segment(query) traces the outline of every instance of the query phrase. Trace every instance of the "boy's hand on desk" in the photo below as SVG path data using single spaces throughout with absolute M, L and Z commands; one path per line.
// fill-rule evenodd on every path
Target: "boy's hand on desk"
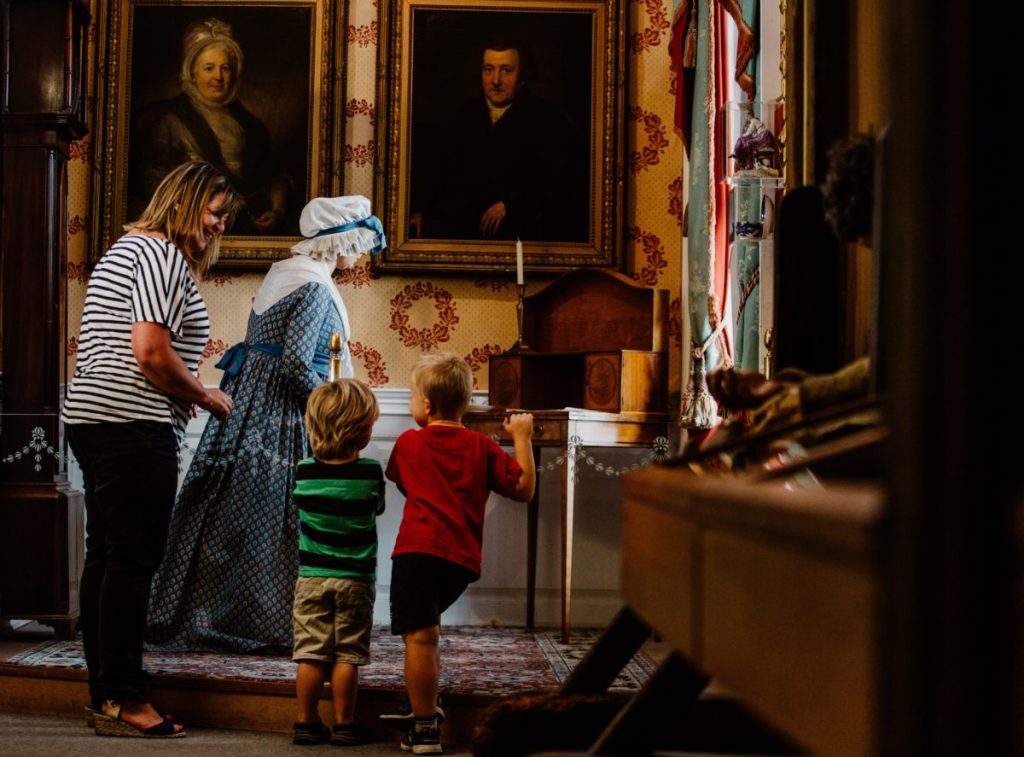
M 515 413 L 505 417 L 503 424 L 503 429 L 514 438 L 522 438 L 528 440 L 532 438 L 533 432 L 533 415 L 530 413 Z

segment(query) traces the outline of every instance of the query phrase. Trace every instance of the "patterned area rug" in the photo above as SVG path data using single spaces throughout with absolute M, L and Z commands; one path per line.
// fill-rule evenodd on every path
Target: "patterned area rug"
M 597 638 L 598 631 L 575 631 L 568 644 L 562 644 L 558 630 L 527 633 L 523 629 L 479 627 L 448 627 L 441 630 L 441 688 L 443 693 L 497 696 L 559 687 Z M 151 674 L 234 681 L 292 682 L 295 666 L 288 657 L 210 653 L 189 653 L 146 652 L 144 665 Z M 382 626 L 374 628 L 371 646 L 372 663 L 361 669 L 360 686 L 373 689 L 400 690 L 403 684 L 403 649 L 400 637 L 393 636 Z M 80 641 L 55 641 L 44 643 L 3 661 L 15 665 L 82 670 L 86 667 Z M 614 681 L 612 690 L 636 690 L 645 682 L 656 666 L 653 659 L 641 651 Z

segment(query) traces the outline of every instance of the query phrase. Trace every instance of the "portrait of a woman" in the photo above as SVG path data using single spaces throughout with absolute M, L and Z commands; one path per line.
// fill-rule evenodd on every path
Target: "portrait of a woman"
M 283 224 L 292 192 L 292 179 L 278 168 L 268 128 L 237 99 L 244 68 L 243 50 L 233 35 L 231 25 L 215 17 L 189 24 L 184 34 L 180 73 L 180 93 L 169 100 L 160 100 L 142 109 L 135 118 L 131 128 L 128 190 L 130 215 L 134 204 L 149 196 L 156 184 L 170 168 L 188 160 L 203 159 L 220 169 L 245 198 L 245 207 L 239 214 L 232 232 L 237 235 L 283 233 Z

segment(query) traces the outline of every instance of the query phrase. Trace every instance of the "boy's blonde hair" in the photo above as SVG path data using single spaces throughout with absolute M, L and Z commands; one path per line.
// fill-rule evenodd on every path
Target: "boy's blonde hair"
M 471 400 L 472 386 L 472 371 L 467 363 L 459 356 L 450 352 L 423 355 L 415 365 L 412 372 L 412 381 L 424 398 L 430 401 L 434 409 L 443 420 L 459 420 Z
M 370 441 L 374 424 L 380 415 L 377 399 L 368 385 L 356 379 L 339 379 L 319 385 L 311 394 L 306 406 L 305 423 L 313 456 L 321 460 L 337 459 L 350 456 L 364 448 Z

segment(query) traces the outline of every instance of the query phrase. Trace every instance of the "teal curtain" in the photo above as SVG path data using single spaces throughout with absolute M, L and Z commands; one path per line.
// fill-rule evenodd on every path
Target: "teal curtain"
M 755 99 L 759 62 L 757 39 L 759 0 L 674 0 L 671 51 L 680 81 L 676 116 L 689 115 L 688 129 L 682 130 L 687 142 L 689 161 L 687 236 L 688 246 L 688 313 L 691 329 L 691 370 L 682 395 L 680 425 L 692 429 L 710 429 L 717 421 L 717 406 L 707 389 L 706 374 L 728 358 L 721 334 L 723 323 L 715 312 L 714 274 L 716 259 L 716 194 L 714 162 L 718 154 L 716 146 L 716 48 L 724 44 L 724 30 L 716 27 L 716 8 L 723 7 L 739 29 L 735 78 L 748 99 Z M 741 293 L 746 291 L 735 326 L 737 363 L 757 369 L 760 325 L 759 300 L 760 252 L 757 242 L 739 241 L 733 248 L 730 276 L 735 276 Z M 737 187 L 736 199 L 743 221 L 760 219 L 760 190 Z M 687 66 L 693 61 L 692 86 Z
M 761 370 L 759 356 L 761 327 L 760 306 L 760 244 L 756 241 L 736 239 L 733 244 L 730 275 L 735 283 L 734 293 L 737 297 L 733 338 L 734 342 L 733 357 L 735 366 L 741 370 Z M 759 27 L 759 0 L 730 0 L 727 5 L 734 20 L 741 31 L 738 46 L 738 67 L 746 59 L 746 64 L 735 76 L 743 92 L 743 98 L 749 102 L 756 99 L 760 86 L 759 68 L 760 56 L 755 34 Z M 734 189 L 735 221 L 761 223 L 761 194 L 759 184 L 750 184 L 739 184 Z M 745 29 L 752 31 L 748 42 Z
M 716 329 L 712 325 L 711 305 L 713 292 L 715 195 L 713 181 L 715 107 L 714 92 L 714 0 L 694 0 L 691 21 L 696 27 L 696 59 L 692 104 L 692 124 L 689 167 L 688 200 L 688 296 L 691 333 L 691 371 L 681 402 L 680 425 L 694 429 L 711 428 L 717 420 L 717 405 L 707 390 L 706 377 L 708 367 L 715 367 L 719 360 Z
M 730 275 L 736 284 L 734 291 L 736 298 L 736 319 L 733 336 L 734 342 L 733 357 L 735 366 L 741 370 L 759 370 L 760 322 L 760 245 L 757 241 L 736 239 L 733 244 Z M 740 222 L 760 223 L 760 187 L 756 184 L 740 184 L 734 187 L 736 220 Z

